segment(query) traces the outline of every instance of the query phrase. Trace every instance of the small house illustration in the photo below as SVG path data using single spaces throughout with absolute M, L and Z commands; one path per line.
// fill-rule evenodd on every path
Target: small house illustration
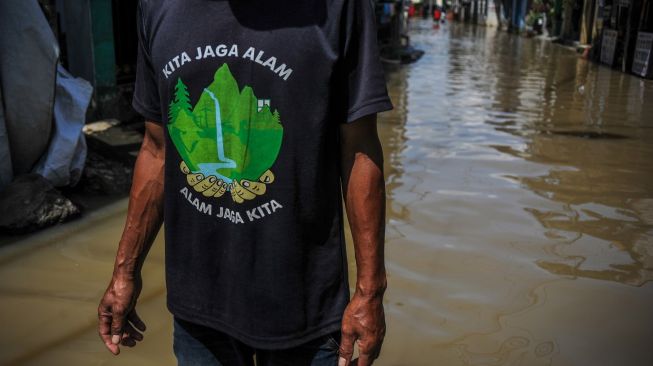
M 270 99 L 258 99 L 258 110 L 259 112 L 266 106 L 270 107 Z

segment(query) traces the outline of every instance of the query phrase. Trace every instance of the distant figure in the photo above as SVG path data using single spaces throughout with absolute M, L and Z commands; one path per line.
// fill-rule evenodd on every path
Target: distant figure
M 385 332 L 383 297 L 386 286 L 384 251 L 385 196 L 382 152 L 376 129 L 376 113 L 392 108 L 378 54 L 374 10 L 369 0 L 345 0 L 298 2 L 140 0 L 138 18 L 139 55 L 133 106 L 146 120 L 146 133 L 135 168 L 126 223 L 118 249 L 112 278 L 98 308 L 100 337 L 108 349 L 117 356 L 121 346 L 131 347 L 143 339 L 144 324 L 135 310 L 142 285 L 141 271 L 147 254 L 163 222 L 165 226 L 167 305 L 174 318 L 174 352 L 180 365 L 284 365 L 371 365 L 379 355 Z M 353 237 L 357 269 L 356 286 L 350 299 L 342 206 L 343 197 Z M 360 358 L 352 360 L 355 342 L 359 348 Z
M 433 13 L 433 20 L 437 22 L 439 22 L 441 19 L 442 13 L 439 7 L 435 7 L 435 9 Z

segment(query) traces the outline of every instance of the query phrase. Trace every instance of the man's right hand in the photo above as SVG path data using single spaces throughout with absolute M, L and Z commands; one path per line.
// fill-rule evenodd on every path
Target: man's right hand
M 117 355 L 120 351 L 119 345 L 131 347 L 143 339 L 142 333 L 146 328 L 134 309 L 142 286 L 140 270 L 163 221 L 163 188 L 165 161 L 164 124 L 146 120 L 144 139 L 135 166 L 125 226 L 118 248 L 112 279 L 98 307 L 99 327 L 99 335 L 109 351 Z
M 145 331 L 146 327 L 142 320 L 138 316 L 135 309 L 136 302 L 141 290 L 142 282 L 139 277 L 136 279 L 118 275 L 114 275 L 100 303 L 98 310 L 99 324 L 98 326 L 99 334 L 107 349 L 115 355 L 118 355 L 120 351 L 119 344 L 129 347 L 136 346 L 136 341 L 140 341 L 144 338 L 141 332 Z

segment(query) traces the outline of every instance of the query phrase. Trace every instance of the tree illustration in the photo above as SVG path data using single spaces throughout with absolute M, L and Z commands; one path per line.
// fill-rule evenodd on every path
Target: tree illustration
M 281 120 L 280 119 L 280 115 L 278 111 L 279 110 L 275 110 L 273 114 L 273 117 L 279 124 Z
M 170 102 L 168 110 L 168 114 L 169 120 L 171 123 L 174 122 L 175 119 L 177 114 L 176 108 L 174 100 Z
M 175 87 L 175 96 L 169 107 L 169 117 L 171 122 L 174 122 L 180 112 L 183 111 L 191 112 L 192 108 L 190 103 L 189 94 L 187 87 L 182 81 L 180 77 Z

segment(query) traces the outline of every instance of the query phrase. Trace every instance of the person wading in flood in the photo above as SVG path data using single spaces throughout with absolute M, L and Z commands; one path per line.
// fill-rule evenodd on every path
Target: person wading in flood
M 118 355 L 121 345 L 131 347 L 143 339 L 145 326 L 135 309 L 142 284 L 141 269 L 156 234 L 165 221 L 167 305 L 174 317 L 174 352 L 180 365 L 255 365 L 323 365 L 370 365 L 379 355 L 386 328 L 382 300 L 387 283 L 383 255 L 385 203 L 382 152 L 376 129 L 376 113 L 392 109 L 378 55 L 374 11 L 370 0 L 253 1 L 249 0 L 140 0 L 138 19 L 139 52 L 133 106 L 146 120 L 145 136 L 135 168 L 126 224 L 118 249 L 113 276 L 98 308 L 100 337 L 110 351 Z M 357 269 L 356 287 L 350 300 L 342 212 L 343 196 L 353 236 Z M 358 359 L 352 361 L 355 342 L 360 350 Z

